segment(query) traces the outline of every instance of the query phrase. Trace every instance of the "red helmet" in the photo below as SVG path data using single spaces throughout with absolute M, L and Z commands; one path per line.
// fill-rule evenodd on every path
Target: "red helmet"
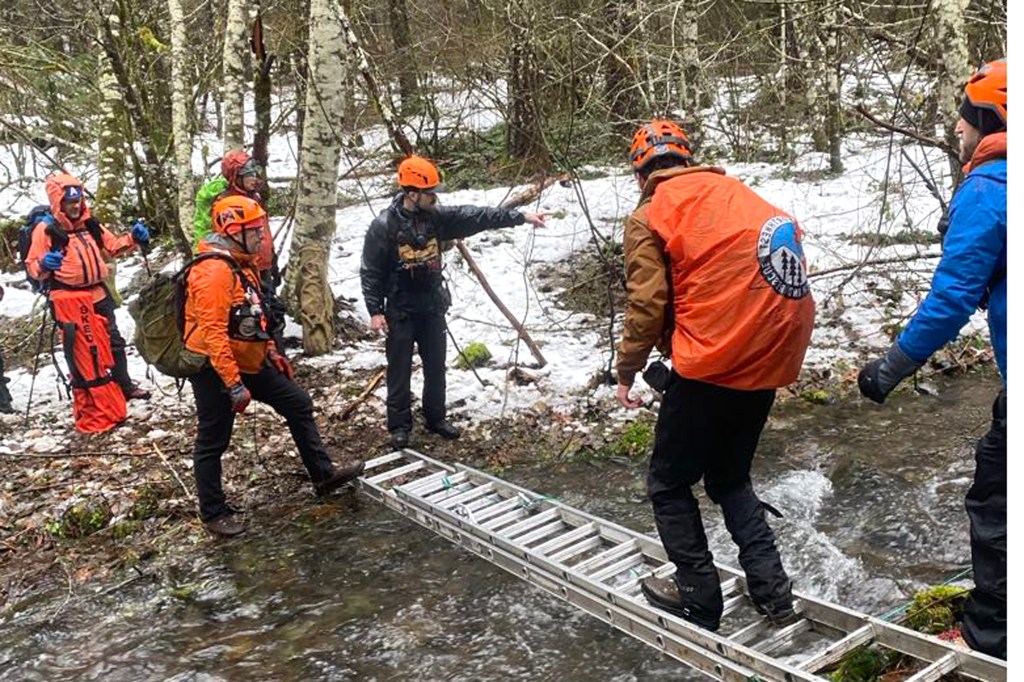
M 230 195 L 217 200 L 213 205 L 212 212 L 214 230 L 218 233 L 230 235 L 239 233 L 243 230 L 254 228 L 267 228 L 267 216 L 265 211 L 255 200 L 239 195 Z
M 398 185 L 403 188 L 427 191 L 436 191 L 441 183 L 440 173 L 433 163 L 422 157 L 414 155 L 408 157 L 401 162 L 398 169 Z
M 976 107 L 993 111 L 1001 120 L 1005 127 L 1007 120 L 1007 62 L 1005 58 L 984 64 L 969 80 L 965 88 L 965 95 L 972 105 Z
M 630 150 L 630 162 L 634 171 L 641 172 L 653 158 L 665 156 L 672 156 L 684 161 L 691 160 L 690 143 L 683 129 L 672 121 L 662 120 L 653 120 L 649 123 L 644 125 L 634 134 Z

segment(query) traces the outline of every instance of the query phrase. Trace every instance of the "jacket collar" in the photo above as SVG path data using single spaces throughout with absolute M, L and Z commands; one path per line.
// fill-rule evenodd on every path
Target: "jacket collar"
M 971 159 L 964 167 L 964 172 L 968 173 L 982 165 L 988 162 L 1007 158 L 1007 131 L 990 134 L 982 138 L 974 152 Z

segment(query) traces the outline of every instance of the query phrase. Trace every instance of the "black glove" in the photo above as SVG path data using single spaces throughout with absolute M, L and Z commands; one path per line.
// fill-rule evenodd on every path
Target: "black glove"
M 918 363 L 907 356 L 899 347 L 898 343 L 894 343 L 883 358 L 876 359 L 867 364 L 860 372 L 858 376 L 858 384 L 861 394 L 879 404 L 883 403 L 888 395 L 899 383 L 904 378 L 913 374 L 924 363 Z

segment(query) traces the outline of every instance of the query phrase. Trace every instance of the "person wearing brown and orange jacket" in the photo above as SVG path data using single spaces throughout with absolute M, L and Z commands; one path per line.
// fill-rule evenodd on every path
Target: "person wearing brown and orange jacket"
M 693 165 L 687 134 L 672 121 L 651 121 L 635 133 L 629 158 L 641 192 L 640 203 L 625 223 L 624 248 L 628 302 L 617 360 L 617 399 L 625 408 L 636 409 L 642 403 L 629 395 L 635 379 L 655 345 L 671 356 L 672 369 L 655 386 L 662 394 L 647 482 L 657 528 L 668 557 L 677 566 L 674 576 L 645 578 L 641 587 L 649 602 L 712 631 L 718 628 L 723 611 L 722 591 L 692 487 L 702 480 L 711 500 L 721 506 L 725 524 L 739 550 L 739 558 L 754 607 L 776 626 L 796 619 L 789 580 L 764 511 L 776 511 L 754 494 L 750 476 L 753 456 L 778 388 L 795 380 L 812 333 L 814 310 L 797 222 L 720 169 Z
M 318 495 L 324 495 L 359 476 L 364 466 L 361 460 L 344 467 L 334 466 L 322 441 L 313 414 L 313 405 L 309 394 L 293 382 L 293 369 L 269 335 L 256 261 L 267 229 L 267 214 L 252 198 L 231 195 L 216 201 L 213 211 L 213 233 L 200 241 L 198 261 L 192 265 L 188 275 L 183 334 L 187 349 L 209 357 L 209 363 L 197 374 L 189 378 L 196 401 L 198 427 L 193 456 L 201 519 L 209 531 L 222 536 L 235 536 L 245 531 L 237 511 L 227 503 L 221 483 L 221 457 L 231 441 L 235 415 L 244 412 L 253 398 L 269 405 L 284 418 Z
M 95 313 L 106 319 L 114 363 L 111 375 L 127 399 L 149 399 L 150 393 L 136 384 L 129 375 L 124 339 L 118 329 L 114 312 L 116 303 L 103 282 L 109 272 L 103 256 L 119 257 L 135 249 L 137 245 L 148 246 L 150 233 L 139 221 L 128 235 L 115 235 L 93 217 L 85 200 L 82 182 L 71 174 L 57 173 L 47 178 L 45 185 L 50 207 L 49 219 L 38 222 L 32 232 L 31 243 L 25 262 L 29 276 L 45 285 L 48 291 L 63 289 L 91 292 Z M 59 240 L 54 239 L 54 231 L 62 234 Z

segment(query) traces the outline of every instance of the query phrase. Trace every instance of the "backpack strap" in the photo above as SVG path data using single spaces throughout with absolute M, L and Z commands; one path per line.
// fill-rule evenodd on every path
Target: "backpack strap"
M 180 292 L 177 314 L 177 322 L 179 330 L 184 330 L 185 303 L 187 296 L 187 277 L 193 267 L 202 261 L 216 259 L 228 264 L 240 286 L 245 287 L 246 281 L 242 271 L 236 260 L 227 254 L 219 252 L 205 252 L 194 257 L 174 276 L 174 280 Z M 184 342 L 189 339 L 185 336 Z

